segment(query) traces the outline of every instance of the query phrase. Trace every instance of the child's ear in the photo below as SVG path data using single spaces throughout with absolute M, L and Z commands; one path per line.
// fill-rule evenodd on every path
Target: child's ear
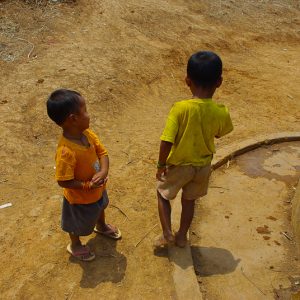
M 188 87 L 191 87 L 191 83 L 192 83 L 190 78 L 187 76 L 186 75 L 185 81 Z
M 71 114 L 68 116 L 68 120 L 72 122 L 76 121 L 77 117 L 76 114 Z

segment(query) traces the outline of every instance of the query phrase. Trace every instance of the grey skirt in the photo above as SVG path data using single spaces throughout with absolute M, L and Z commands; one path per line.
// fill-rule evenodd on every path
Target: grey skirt
M 106 207 L 109 202 L 108 196 L 106 190 L 105 190 L 102 195 L 101 199 L 94 203 L 88 204 L 70 204 L 67 199 L 63 198 L 62 210 L 61 227 L 64 231 L 72 234 L 78 236 L 84 236 L 89 235 L 92 233 L 95 226 L 99 218 L 100 214 Z

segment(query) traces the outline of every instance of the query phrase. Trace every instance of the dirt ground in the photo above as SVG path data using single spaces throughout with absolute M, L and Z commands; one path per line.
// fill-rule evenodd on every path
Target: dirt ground
M 0 299 L 7 299 L 133 299 L 174 298 L 174 289 L 166 252 L 153 252 L 152 241 L 159 231 L 155 194 L 155 163 L 157 159 L 159 139 L 167 113 L 173 102 L 191 96 L 184 83 L 186 61 L 191 53 L 201 49 L 213 50 L 221 55 L 224 65 L 224 83 L 214 99 L 229 106 L 235 128 L 234 132 L 217 142 L 218 147 L 264 133 L 300 130 L 299 33 L 300 17 L 298 1 L 289 0 L 203 1 L 182 0 L 102 1 L 31 1 L 1 0 L 0 5 L 0 65 L 1 69 L 0 128 L 0 205 L 11 201 L 12 207 L 0 210 L 0 258 L 2 265 L 0 275 Z M 109 189 L 112 206 L 107 209 L 108 220 L 121 228 L 124 238 L 117 243 L 92 235 L 85 239 L 98 255 L 95 262 L 88 264 L 79 263 L 70 258 L 66 252 L 67 237 L 60 229 L 61 190 L 54 181 L 54 154 L 60 130 L 48 120 L 45 109 L 45 101 L 50 92 L 59 87 L 72 88 L 82 93 L 87 100 L 91 119 L 91 126 L 99 135 L 109 151 L 111 163 Z

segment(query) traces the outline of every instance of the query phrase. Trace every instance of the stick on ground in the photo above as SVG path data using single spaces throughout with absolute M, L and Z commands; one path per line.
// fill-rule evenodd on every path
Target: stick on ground
M 142 238 L 135 246 L 136 248 L 146 237 L 158 224 L 156 224 L 151 228 L 152 229 L 148 231 Z
M 245 278 L 255 287 L 264 295 L 266 295 L 253 281 L 249 279 L 249 278 L 244 272 L 242 267 L 241 266 L 241 271 Z
M 110 206 L 115 208 L 119 210 L 128 220 L 130 220 L 126 214 L 118 207 L 112 204 L 110 204 Z

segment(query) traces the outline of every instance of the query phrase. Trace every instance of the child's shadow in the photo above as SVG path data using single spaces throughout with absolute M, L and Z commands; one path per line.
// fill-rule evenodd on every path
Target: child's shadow
M 226 249 L 213 247 L 198 247 L 192 246 L 191 248 L 194 265 L 195 270 L 197 274 L 203 277 L 207 277 L 215 275 L 226 274 L 234 272 L 241 260 L 242 259 L 236 259 L 230 251 Z
M 97 235 L 87 242 L 92 251 L 97 255 L 94 261 L 88 262 L 84 262 L 80 261 L 73 257 L 69 257 L 71 262 L 80 264 L 83 270 L 82 279 L 81 277 L 80 286 L 83 288 L 94 288 L 99 284 L 103 282 L 109 282 L 116 283 L 121 282 L 124 277 L 127 264 L 127 260 L 125 256 L 117 251 L 116 248 L 117 241 L 115 241 L 99 235 Z

